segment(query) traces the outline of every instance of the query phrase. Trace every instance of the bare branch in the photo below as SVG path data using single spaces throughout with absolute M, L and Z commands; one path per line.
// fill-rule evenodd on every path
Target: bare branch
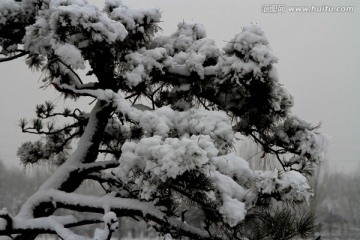
M 61 59 L 57 57 L 56 60 L 63 64 L 63 65 L 71 71 L 71 73 L 73 73 L 79 81 L 81 85 L 82 83 L 83 85 L 83 82 L 81 78 L 79 76 L 68 64 L 64 63 Z
M 25 51 L 21 51 L 20 53 L 13 56 L 4 58 L 0 58 L 0 62 L 5 62 L 13 60 L 19 58 L 28 54 L 29 53 Z
M 52 84 L 57 90 L 61 92 L 70 94 L 78 96 L 87 96 L 92 97 L 96 99 L 97 97 L 96 93 L 92 90 L 86 89 L 78 89 L 71 86 L 67 84 L 62 84 L 54 82 L 52 82 Z
M 24 128 L 21 130 L 25 133 L 37 134 L 52 135 L 60 133 L 65 131 L 71 129 L 78 127 L 80 125 L 77 123 L 73 123 L 75 124 L 68 125 L 63 128 L 59 129 L 55 131 L 50 131 L 36 130 L 36 128 L 28 127 L 29 128 Z M 35 130 L 36 131 L 31 131 L 31 130 Z

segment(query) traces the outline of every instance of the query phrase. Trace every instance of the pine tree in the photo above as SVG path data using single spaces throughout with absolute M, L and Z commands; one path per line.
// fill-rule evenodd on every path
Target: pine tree
M 135 9 L 124 5 L 118 0 L 106 0 L 104 9 L 100 10 L 83 0 L 8 0 L 0 2 L 0 39 L 2 62 L 26 56 L 26 64 L 32 69 L 43 72 L 45 86 L 53 87 L 66 98 L 77 99 L 87 97 L 94 99 L 92 112 L 86 112 L 80 108 L 57 111 L 53 103 L 47 102 L 36 107 L 36 120 L 20 120 L 22 131 L 43 136 L 39 141 L 23 143 L 17 152 L 23 164 L 50 163 L 58 167 L 51 177 L 26 201 L 17 215 L 13 216 L 4 209 L 0 213 L 0 234 L 15 239 L 33 239 L 41 233 L 53 233 L 64 239 L 85 239 L 70 228 L 104 222 L 104 228 L 94 230 L 94 240 L 109 239 L 118 226 L 118 218 L 130 217 L 147 223 L 159 233 L 177 238 L 184 236 L 194 239 L 242 239 L 253 236 L 257 230 L 252 223 L 262 223 L 267 230 L 265 218 L 279 219 L 282 215 L 295 226 L 288 238 L 298 235 L 305 237 L 310 230 L 301 226 L 304 219 L 311 225 L 311 217 L 296 219 L 286 210 L 267 212 L 277 206 L 276 202 L 287 204 L 302 204 L 309 200 L 311 193 L 306 177 L 312 173 L 312 168 L 324 158 L 325 139 L 314 126 L 290 113 L 294 100 L 278 81 L 275 65 L 277 61 L 262 30 L 256 25 L 248 25 L 222 49 L 218 48 L 212 39 L 208 38 L 202 24 L 182 21 L 175 32 L 169 36 L 159 35 L 160 10 L 154 9 Z M 235 154 L 233 148 L 236 134 L 249 137 L 261 147 L 264 153 L 275 155 L 282 168 L 269 171 L 253 171 L 245 160 Z M 100 184 L 104 190 L 103 196 L 91 196 L 74 193 L 86 179 Z M 65 216 L 54 215 L 57 209 L 65 209 L 75 212 L 89 212 L 98 214 L 93 217 L 72 214 Z M 81 76 L 78 71 L 88 69 L 88 76 Z M 275 239 L 279 234 L 269 235 Z M 196 221 L 191 219 L 196 212 Z

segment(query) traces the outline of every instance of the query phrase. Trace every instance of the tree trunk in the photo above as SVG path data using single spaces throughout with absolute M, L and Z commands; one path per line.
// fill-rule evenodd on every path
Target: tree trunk
M 84 179 L 83 175 L 78 173 L 78 166 L 83 163 L 90 163 L 96 161 L 98 155 L 98 151 L 101 140 L 110 115 L 113 108 L 104 102 L 97 102 L 90 115 L 88 123 L 76 149 L 72 155 L 64 162 L 40 188 L 38 192 L 35 193 L 25 202 L 17 216 L 23 218 L 27 218 L 32 217 L 36 218 L 50 216 L 56 209 L 54 205 L 50 203 L 33 202 L 40 190 L 55 189 L 67 192 L 73 192 L 78 188 Z M 31 235 L 25 234 L 18 235 L 13 239 L 20 240 L 34 240 L 39 233 L 35 233 Z

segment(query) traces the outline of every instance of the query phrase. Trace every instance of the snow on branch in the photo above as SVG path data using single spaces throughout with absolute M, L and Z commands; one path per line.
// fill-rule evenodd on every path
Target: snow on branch
M 102 212 L 112 211 L 116 212 L 118 216 L 123 216 L 128 214 L 132 214 L 137 215 L 142 217 L 153 216 L 159 219 L 163 219 L 164 215 L 153 203 L 145 202 L 141 202 L 134 199 L 118 198 L 107 195 L 102 197 L 90 196 L 73 193 L 65 193 L 61 191 L 55 190 L 48 190 L 44 191 L 40 191 L 37 195 L 36 201 L 32 204 L 37 204 L 41 202 L 47 202 L 51 203 L 60 208 L 65 208 L 77 211 L 86 210 L 93 212 L 104 213 Z
M 13 220 L 9 213 L 8 213 L 7 209 L 3 208 L 5 209 L 0 210 L 0 219 L 2 219 L 5 221 L 1 222 L 0 220 L 0 232 L 1 234 L 1 230 L 7 232 L 8 232 L 12 231 L 13 225 Z
M 94 236 L 94 240 L 110 240 L 111 237 L 114 231 L 119 228 L 119 224 L 118 219 L 115 213 L 113 212 L 108 212 L 104 215 L 103 219 L 105 224 L 105 228 L 103 229 L 96 229 L 95 232 Z
M 199 110 L 192 109 L 182 112 L 175 111 L 169 107 L 164 107 L 151 111 L 145 111 L 141 110 L 135 106 L 132 106 L 130 102 L 124 99 L 121 95 L 116 93 L 111 90 L 94 89 L 80 89 L 64 84 L 60 84 L 57 86 L 65 91 L 69 91 L 75 94 L 87 96 L 91 96 L 99 100 L 108 102 L 112 104 L 116 112 L 121 113 L 124 117 L 138 123 L 147 132 L 162 136 L 166 136 L 169 134 L 170 130 L 175 128 L 181 135 L 186 133 L 210 135 L 222 149 L 230 145 L 233 139 L 233 131 L 229 117 L 224 113 L 219 111 Z M 55 80 L 54 84 L 58 84 Z
M 6 228 L 0 228 L 0 235 L 6 235 L 26 233 L 36 232 L 39 233 L 55 233 L 64 239 L 69 239 L 72 237 L 81 237 L 71 232 L 68 228 L 85 225 L 99 223 L 104 221 L 100 218 L 92 217 L 75 217 L 71 215 L 63 216 L 53 216 L 30 219 L 26 219 L 17 217 L 13 217 L 9 215 L 8 218 L 11 218 L 11 224 L 9 227 L 7 224 Z
M 90 163 L 95 161 L 97 157 L 97 153 L 101 139 L 98 138 L 97 134 L 105 129 L 107 122 L 109 116 L 112 108 L 103 102 L 98 102 L 94 107 L 92 111 L 89 116 L 88 122 L 84 132 L 82 135 L 77 148 L 69 157 L 65 163 L 60 166 L 57 170 L 41 187 L 41 189 L 47 189 L 51 188 L 58 189 L 74 189 L 75 190 L 84 179 L 85 175 L 79 174 L 79 167 L 85 167 L 81 164 L 86 163 Z M 109 164 L 112 165 L 113 163 Z
M 188 236 L 196 236 L 197 239 L 217 239 L 216 237 L 212 238 L 205 232 L 191 226 L 173 217 L 169 218 L 151 202 L 144 202 L 134 199 L 112 197 L 111 195 L 106 195 L 102 197 L 90 196 L 73 193 L 67 193 L 56 190 L 44 190 L 42 191 L 38 191 L 33 201 L 26 206 L 29 210 L 39 204 L 48 203 L 53 205 L 59 208 L 63 208 L 81 212 L 86 211 L 100 213 L 112 211 L 119 217 L 126 216 L 136 216 L 153 221 L 162 226 L 166 226 L 170 229 L 179 231 Z
M 68 240 L 86 240 L 86 238 L 77 234 L 66 228 L 61 224 L 54 219 L 53 216 L 49 216 L 51 217 L 48 217 L 48 223 L 50 227 L 51 227 L 60 238 Z
M 85 173 L 85 174 L 88 173 L 96 172 L 107 169 L 114 168 L 119 166 L 119 162 L 114 160 L 109 160 L 111 161 L 100 161 L 92 163 L 87 163 L 83 164 L 79 167 L 78 171 L 80 174 Z

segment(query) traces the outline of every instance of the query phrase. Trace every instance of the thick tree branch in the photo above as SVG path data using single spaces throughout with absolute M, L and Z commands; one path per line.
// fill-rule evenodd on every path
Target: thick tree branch
M 2 58 L 0 58 L 0 62 L 5 62 L 13 60 L 24 56 L 28 54 L 28 52 L 24 51 L 23 51 L 18 54 L 14 55 L 10 57 Z
M 120 164 L 119 162 L 114 160 L 109 160 L 111 161 L 100 161 L 92 163 L 87 163 L 82 165 L 79 169 L 79 173 L 82 174 L 86 174 L 112 168 L 118 167 Z
M 79 174 L 78 172 L 79 166 L 85 163 L 89 163 L 93 162 L 97 159 L 99 146 L 108 120 L 113 109 L 107 103 L 98 101 L 90 115 L 88 123 L 82 136 L 80 139 L 77 150 L 70 156 L 40 188 L 41 190 L 56 189 L 68 192 L 72 192 L 77 189 L 86 177 L 86 174 Z M 26 201 L 20 211 L 17 217 L 24 218 L 34 217 L 36 218 L 50 216 L 56 209 L 52 204 L 38 202 L 39 193 L 36 193 Z M 35 239 L 36 234 L 31 236 L 22 234 L 15 237 L 16 240 L 25 239 Z
M 57 233 L 56 228 L 62 227 L 65 228 L 69 228 L 98 223 L 103 222 L 102 218 L 98 217 L 83 217 L 79 218 L 71 215 L 66 216 L 52 216 L 33 219 L 11 218 L 12 222 L 12 229 L 0 229 L 0 236 L 4 235 L 8 236 L 14 234 L 26 234 L 35 233 L 39 234 L 52 233 Z
M 208 233 L 206 232 L 191 226 L 173 217 L 167 218 L 165 214 L 158 209 L 152 202 L 142 202 L 135 199 L 119 198 L 108 196 L 99 197 L 93 196 L 89 196 L 73 193 L 66 193 L 56 190 L 47 190 L 45 191 L 39 191 L 36 198 L 33 198 L 33 201 L 28 202 L 27 208 L 35 208 L 40 204 L 50 204 L 59 208 L 63 208 L 76 211 L 84 211 L 96 213 L 102 213 L 110 211 L 115 212 L 118 217 L 127 216 L 137 216 L 142 218 L 145 220 L 150 220 L 166 228 L 169 232 L 176 231 L 185 236 L 191 237 L 193 239 L 213 240 L 221 238 L 214 237 L 210 237 Z

